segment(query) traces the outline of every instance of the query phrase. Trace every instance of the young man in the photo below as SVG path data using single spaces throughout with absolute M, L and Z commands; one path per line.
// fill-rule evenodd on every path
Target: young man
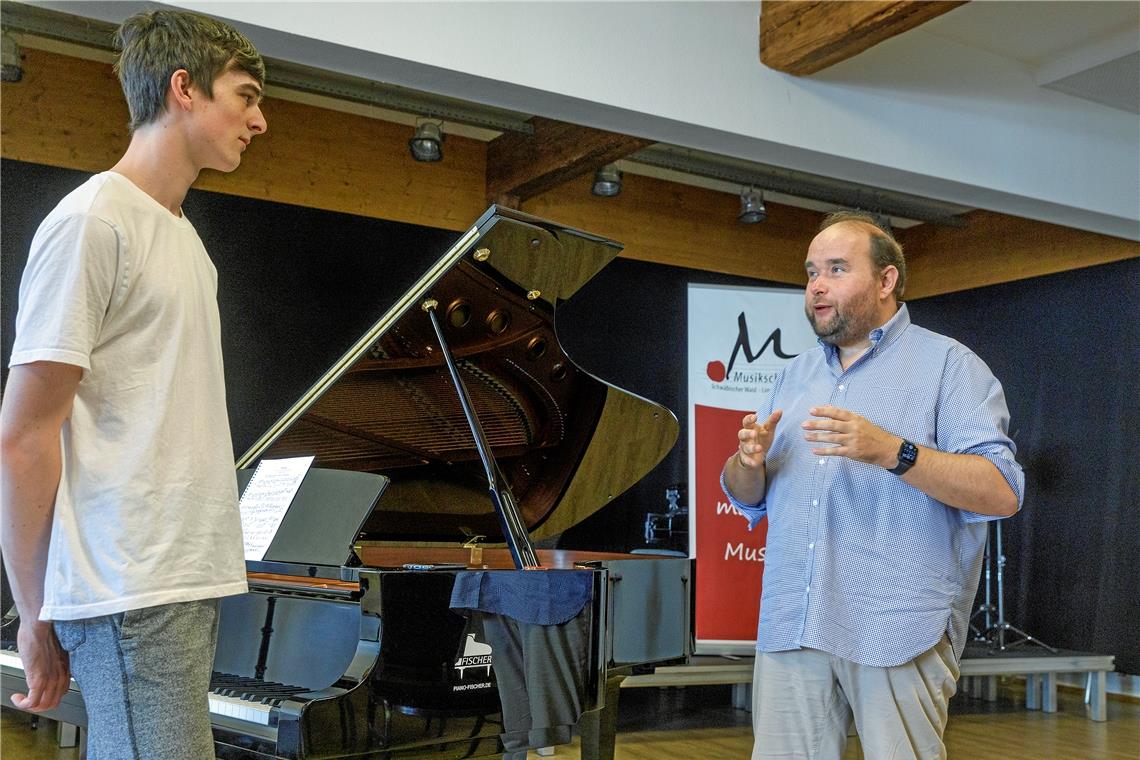
M 40 226 L 34 238 L 21 287 L 11 369 L 0 415 L 3 554 L 20 616 L 18 642 L 29 693 L 12 697 L 15 706 L 36 712 L 56 706 L 73 674 L 85 699 L 90 758 L 197 758 L 214 756 L 206 698 L 217 630 L 217 598 L 247 590 L 223 377 L 215 269 L 180 204 L 201 170 L 234 171 L 251 139 L 267 129 L 260 107 L 265 64 L 248 39 L 220 21 L 180 11 L 159 10 L 127 18 L 118 31 L 118 73 L 130 109 L 132 138 L 122 160 L 66 196 Z
M 1008 413 L 1001 385 L 977 356 L 955 341 L 911 324 L 902 297 L 906 273 L 901 247 L 869 217 L 854 212 L 830 215 L 808 249 L 805 309 L 822 347 L 794 358 L 776 382 L 770 407 L 744 417 L 738 449 L 725 465 L 722 482 L 731 502 L 754 523 L 767 513 L 769 522 L 753 691 L 754 758 L 812 758 L 840 760 L 850 721 L 853 717 L 867 758 L 945 758 L 942 737 L 981 567 L 987 521 L 1015 514 L 1022 500 L 1024 478 L 1007 435 Z

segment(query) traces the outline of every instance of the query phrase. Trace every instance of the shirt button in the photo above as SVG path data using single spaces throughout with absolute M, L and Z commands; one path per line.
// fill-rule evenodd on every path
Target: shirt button
M 845 387 L 843 384 L 838 385 L 838 391 L 843 391 Z
M 819 461 L 819 465 L 821 465 L 821 466 L 826 464 L 826 459 L 820 459 Z
M 806 592 L 810 592 L 810 585 L 806 587 Z
M 808 547 L 810 549 L 814 549 L 814 543 L 810 543 Z
M 818 500 L 813 500 L 812 505 L 813 506 L 818 506 Z

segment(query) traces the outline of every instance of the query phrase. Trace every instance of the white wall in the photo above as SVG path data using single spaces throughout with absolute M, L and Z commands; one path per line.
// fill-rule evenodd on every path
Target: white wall
M 1032 71 L 1023 64 L 915 29 L 811 78 L 792 77 L 765 68 L 758 59 L 758 1 L 736 3 L 418 2 L 179 2 L 183 5 L 236 21 L 269 56 L 677 144 L 1134 239 L 1140 239 L 1140 125 L 1135 115 L 1038 87 Z M 137 8 L 137 3 L 40 3 L 41 5 L 117 21 Z

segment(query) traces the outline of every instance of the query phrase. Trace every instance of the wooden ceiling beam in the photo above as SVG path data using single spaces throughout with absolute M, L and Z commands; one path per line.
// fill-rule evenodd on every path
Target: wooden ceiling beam
M 905 249 L 908 266 L 907 299 L 914 299 L 982 287 L 1140 257 L 1140 242 L 984 210 L 977 210 L 964 215 L 967 227 L 955 228 L 926 224 L 899 231 L 895 234 Z
M 967 0 L 859 0 L 855 1 L 829 0 L 818 2 L 803 0 L 764 0 L 761 7 L 760 24 L 760 59 L 763 64 L 776 70 L 799 76 L 809 75 L 852 57 L 877 44 L 964 4 Z
M 504 202 L 514 206 L 577 177 L 590 173 L 649 145 L 655 141 L 576 125 L 536 116 L 529 121 L 534 127 L 534 134 L 506 133 L 488 143 L 486 169 L 486 194 L 489 202 Z

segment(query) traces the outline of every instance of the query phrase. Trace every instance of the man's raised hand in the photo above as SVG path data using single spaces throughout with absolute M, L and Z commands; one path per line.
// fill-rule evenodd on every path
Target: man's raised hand
M 776 410 L 762 423 L 758 423 L 756 414 L 750 414 L 745 416 L 742 421 L 742 428 L 738 433 L 739 442 L 737 456 L 738 464 L 745 469 L 756 469 L 764 466 L 765 458 L 772 445 L 777 424 L 782 416 L 782 410 Z

